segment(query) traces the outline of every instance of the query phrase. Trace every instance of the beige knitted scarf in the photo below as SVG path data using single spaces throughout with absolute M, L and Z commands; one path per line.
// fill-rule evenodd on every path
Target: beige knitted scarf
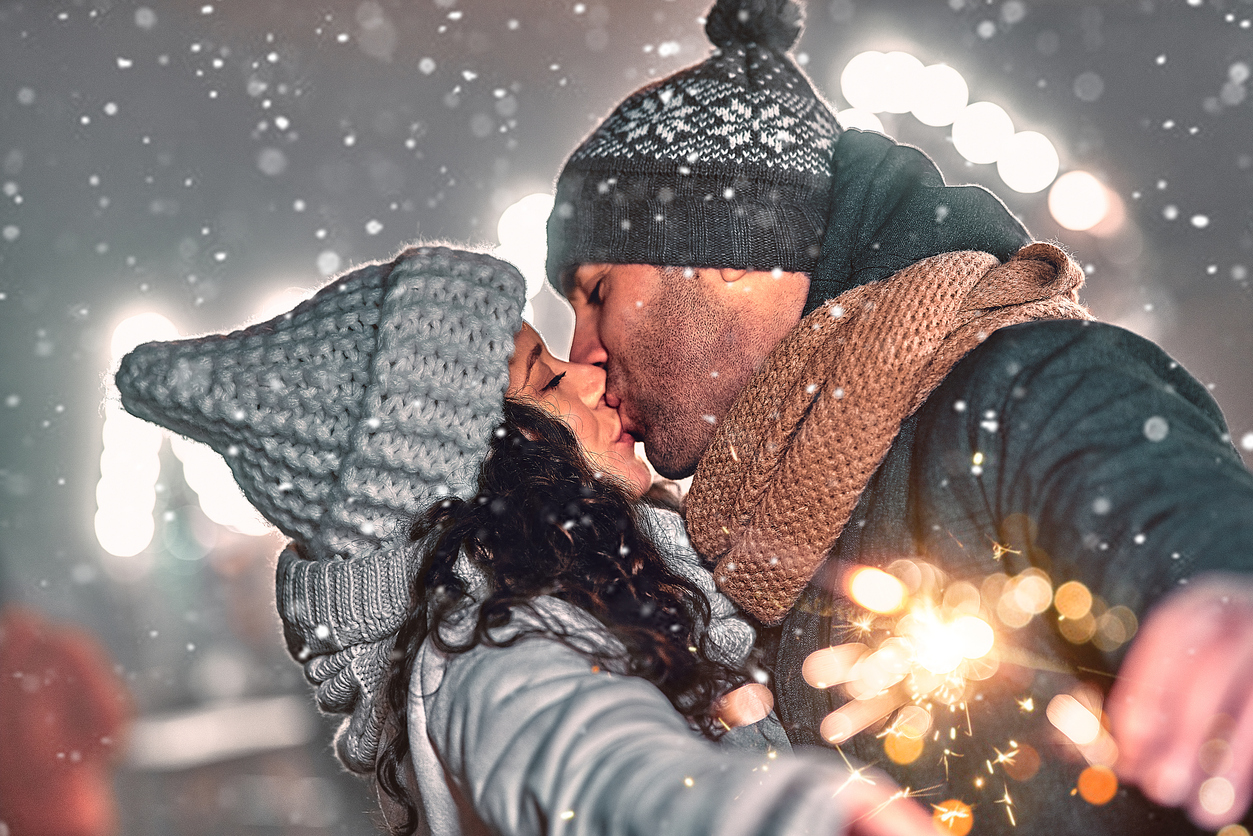
M 714 562 L 717 584 L 746 611 L 765 624 L 779 624 L 826 557 L 906 418 L 917 410 L 959 360 L 995 330 L 1013 324 L 1042 319 L 1092 319 L 1077 297 L 1084 276 L 1077 264 L 1055 245 L 1038 243 L 1025 247 L 1003 265 L 991 254 L 971 251 L 946 253 L 916 263 L 885 280 L 851 289 L 804 318 L 774 349 L 723 420 L 698 467 L 687 500 L 687 523 L 691 540 L 707 561 Z

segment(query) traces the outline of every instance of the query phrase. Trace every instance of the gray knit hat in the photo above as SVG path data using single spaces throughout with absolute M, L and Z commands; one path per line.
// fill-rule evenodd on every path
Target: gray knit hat
M 412 518 L 443 496 L 470 497 L 493 430 L 502 422 L 509 363 L 525 300 L 525 281 L 514 267 L 489 256 L 439 247 L 415 247 L 388 262 L 370 264 L 338 278 L 287 314 L 230 334 L 142 345 L 124 357 L 115 379 L 126 410 L 205 444 L 225 456 L 250 503 L 295 542 L 279 557 L 277 599 L 290 652 L 304 664 L 323 711 L 349 714 L 337 742 L 337 751 L 348 769 L 371 773 L 386 712 L 380 693 L 389 673 L 395 633 L 411 609 L 410 586 L 419 564 L 406 539 Z
M 721 267 L 808 272 L 816 264 L 826 223 L 832 179 L 832 158 L 838 131 L 833 109 L 818 96 L 808 79 L 787 53 L 801 32 L 801 13 L 793 0 L 719 0 L 707 16 L 706 33 L 716 48 L 709 59 L 641 89 L 622 102 L 571 155 L 558 179 L 554 209 L 548 220 L 548 280 L 561 292 L 564 272 L 580 263 L 637 263 L 668 266 Z

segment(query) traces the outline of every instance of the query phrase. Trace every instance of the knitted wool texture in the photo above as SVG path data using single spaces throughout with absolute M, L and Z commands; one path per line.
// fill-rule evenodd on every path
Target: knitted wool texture
M 441 496 L 471 497 L 491 433 L 503 420 L 503 396 L 525 296 L 525 282 L 513 267 L 489 256 L 439 247 L 405 249 L 393 261 L 367 265 L 335 280 L 286 315 L 230 334 L 142 345 L 124 358 L 115 378 L 127 411 L 202 442 L 224 455 L 248 500 L 294 542 L 279 556 L 277 600 L 290 653 L 304 665 L 323 711 L 348 714 L 337 741 L 337 753 L 348 768 L 361 773 L 373 771 L 384 711 L 381 690 L 389 674 L 394 635 L 411 608 L 410 588 L 418 568 L 417 554 L 408 544 L 408 524 Z
M 548 221 L 548 277 L 559 292 L 564 271 L 578 263 L 631 263 L 809 271 L 817 261 L 826 222 L 832 178 L 831 162 L 838 130 L 834 115 L 787 53 L 801 31 L 799 8 L 790 0 L 719 0 L 707 16 L 706 31 L 716 48 L 709 59 L 636 91 L 619 105 L 572 154 L 558 179 L 554 209 Z
M 774 350 L 724 418 L 697 469 L 687 501 L 687 525 L 692 542 L 707 560 L 716 563 L 714 575 L 725 593 L 763 624 L 779 624 L 824 560 L 907 416 L 917 410 L 957 362 L 996 329 L 1030 320 L 1092 317 L 1077 300 L 1084 274 L 1066 254 L 1051 244 L 1025 246 L 1004 266 L 991 254 L 968 251 L 942 254 L 916 263 L 885 280 L 849 290 L 804 318 Z

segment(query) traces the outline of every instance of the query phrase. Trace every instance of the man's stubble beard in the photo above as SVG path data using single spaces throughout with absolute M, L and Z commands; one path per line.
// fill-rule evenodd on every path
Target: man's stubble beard
M 636 363 L 631 373 L 620 376 L 635 396 L 630 417 L 646 429 L 645 450 L 654 468 L 665 478 L 680 479 L 693 474 L 716 429 L 704 416 L 711 415 L 720 420 L 748 379 L 719 367 L 733 354 L 737 336 L 731 312 L 701 285 L 700 280 L 672 275 L 671 292 L 660 304 L 664 306 L 649 327 L 640 330 L 636 344 L 648 362 Z M 724 376 L 715 383 L 708 372 L 717 369 Z M 641 381 L 649 383 L 647 390 L 638 386 Z

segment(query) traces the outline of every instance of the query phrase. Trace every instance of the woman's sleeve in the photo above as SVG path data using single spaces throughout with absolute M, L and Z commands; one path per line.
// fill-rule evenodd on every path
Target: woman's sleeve
M 511 834 L 594 834 L 598 836 L 736 834 L 838 834 L 844 821 L 838 791 L 849 773 L 832 758 L 809 758 L 728 752 L 696 736 L 659 690 L 643 679 L 604 672 L 567 646 L 545 637 L 529 637 L 508 648 L 482 647 L 448 658 L 440 686 L 426 697 L 426 730 L 450 781 L 493 831 Z

